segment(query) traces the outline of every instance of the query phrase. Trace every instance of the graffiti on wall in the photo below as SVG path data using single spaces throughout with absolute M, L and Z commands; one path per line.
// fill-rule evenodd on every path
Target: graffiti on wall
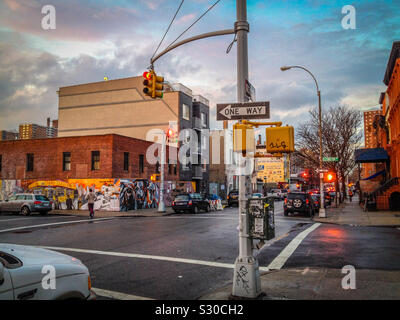
M 64 180 L 0 180 L 0 200 L 4 200 L 17 193 L 27 192 L 44 195 L 53 201 L 53 209 L 60 210 L 88 210 L 88 206 L 86 197 L 90 189 L 94 190 L 96 197 L 94 207 L 95 210 L 108 211 L 122 211 L 137 210 L 149 208 L 157 208 L 160 196 L 158 183 L 150 181 L 146 179 L 68 179 Z M 168 181 L 164 183 L 165 193 L 165 205 L 170 206 L 176 194 L 182 192 L 194 192 L 191 182 L 174 182 Z

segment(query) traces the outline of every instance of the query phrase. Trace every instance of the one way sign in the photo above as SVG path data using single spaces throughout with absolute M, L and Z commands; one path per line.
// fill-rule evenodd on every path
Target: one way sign
M 250 102 L 248 103 L 239 103 L 221 104 L 217 104 L 217 120 L 221 121 L 226 120 L 254 119 L 270 119 L 270 102 Z

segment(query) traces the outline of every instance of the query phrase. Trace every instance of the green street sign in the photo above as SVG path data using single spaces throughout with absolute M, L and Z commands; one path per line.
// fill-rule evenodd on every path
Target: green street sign
M 339 158 L 337 157 L 323 157 L 323 161 L 328 162 L 338 162 L 339 160 Z

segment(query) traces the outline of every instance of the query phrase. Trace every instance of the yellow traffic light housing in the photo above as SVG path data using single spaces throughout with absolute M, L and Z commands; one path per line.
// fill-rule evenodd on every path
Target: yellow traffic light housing
M 244 153 L 253 152 L 255 151 L 255 136 L 254 129 L 251 125 L 241 124 L 242 123 L 237 123 L 233 125 L 233 151 L 236 152 Z
M 163 91 L 164 87 L 162 82 L 164 82 L 164 77 L 158 76 L 156 74 L 153 69 L 148 72 L 144 72 L 142 76 L 146 79 L 143 82 L 144 87 L 143 92 L 147 95 L 153 98 L 157 97 L 162 98 L 163 96 Z
M 294 128 L 291 126 L 286 126 L 284 127 L 270 127 L 266 128 L 266 142 L 267 140 L 266 147 L 268 153 L 290 153 L 294 152 Z
M 155 182 L 160 181 L 160 174 L 152 174 L 150 180 L 151 178 L 151 181 Z

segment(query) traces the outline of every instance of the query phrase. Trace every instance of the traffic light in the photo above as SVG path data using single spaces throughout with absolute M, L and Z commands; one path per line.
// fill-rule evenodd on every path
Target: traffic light
M 254 129 L 252 126 L 244 124 L 238 123 L 237 123 L 233 125 L 233 152 L 238 152 L 242 153 L 253 152 L 255 151 L 255 136 Z
M 144 87 L 143 92 L 147 95 L 153 98 L 160 97 L 158 98 L 163 98 L 163 89 L 164 87 L 162 82 L 164 82 L 164 77 L 158 76 L 156 74 L 153 70 L 148 71 L 150 72 L 145 72 L 144 71 L 143 76 L 145 79 L 143 82 Z
M 285 126 L 283 127 L 270 127 L 266 128 L 267 152 L 270 153 L 289 153 L 294 152 L 294 128 L 291 126 Z
M 155 182 L 160 181 L 160 174 L 152 174 L 151 177 L 151 181 Z
M 330 183 L 335 182 L 337 177 L 336 178 L 336 173 L 332 172 L 326 172 L 325 174 L 324 172 L 324 176 L 323 179 L 324 183 Z

